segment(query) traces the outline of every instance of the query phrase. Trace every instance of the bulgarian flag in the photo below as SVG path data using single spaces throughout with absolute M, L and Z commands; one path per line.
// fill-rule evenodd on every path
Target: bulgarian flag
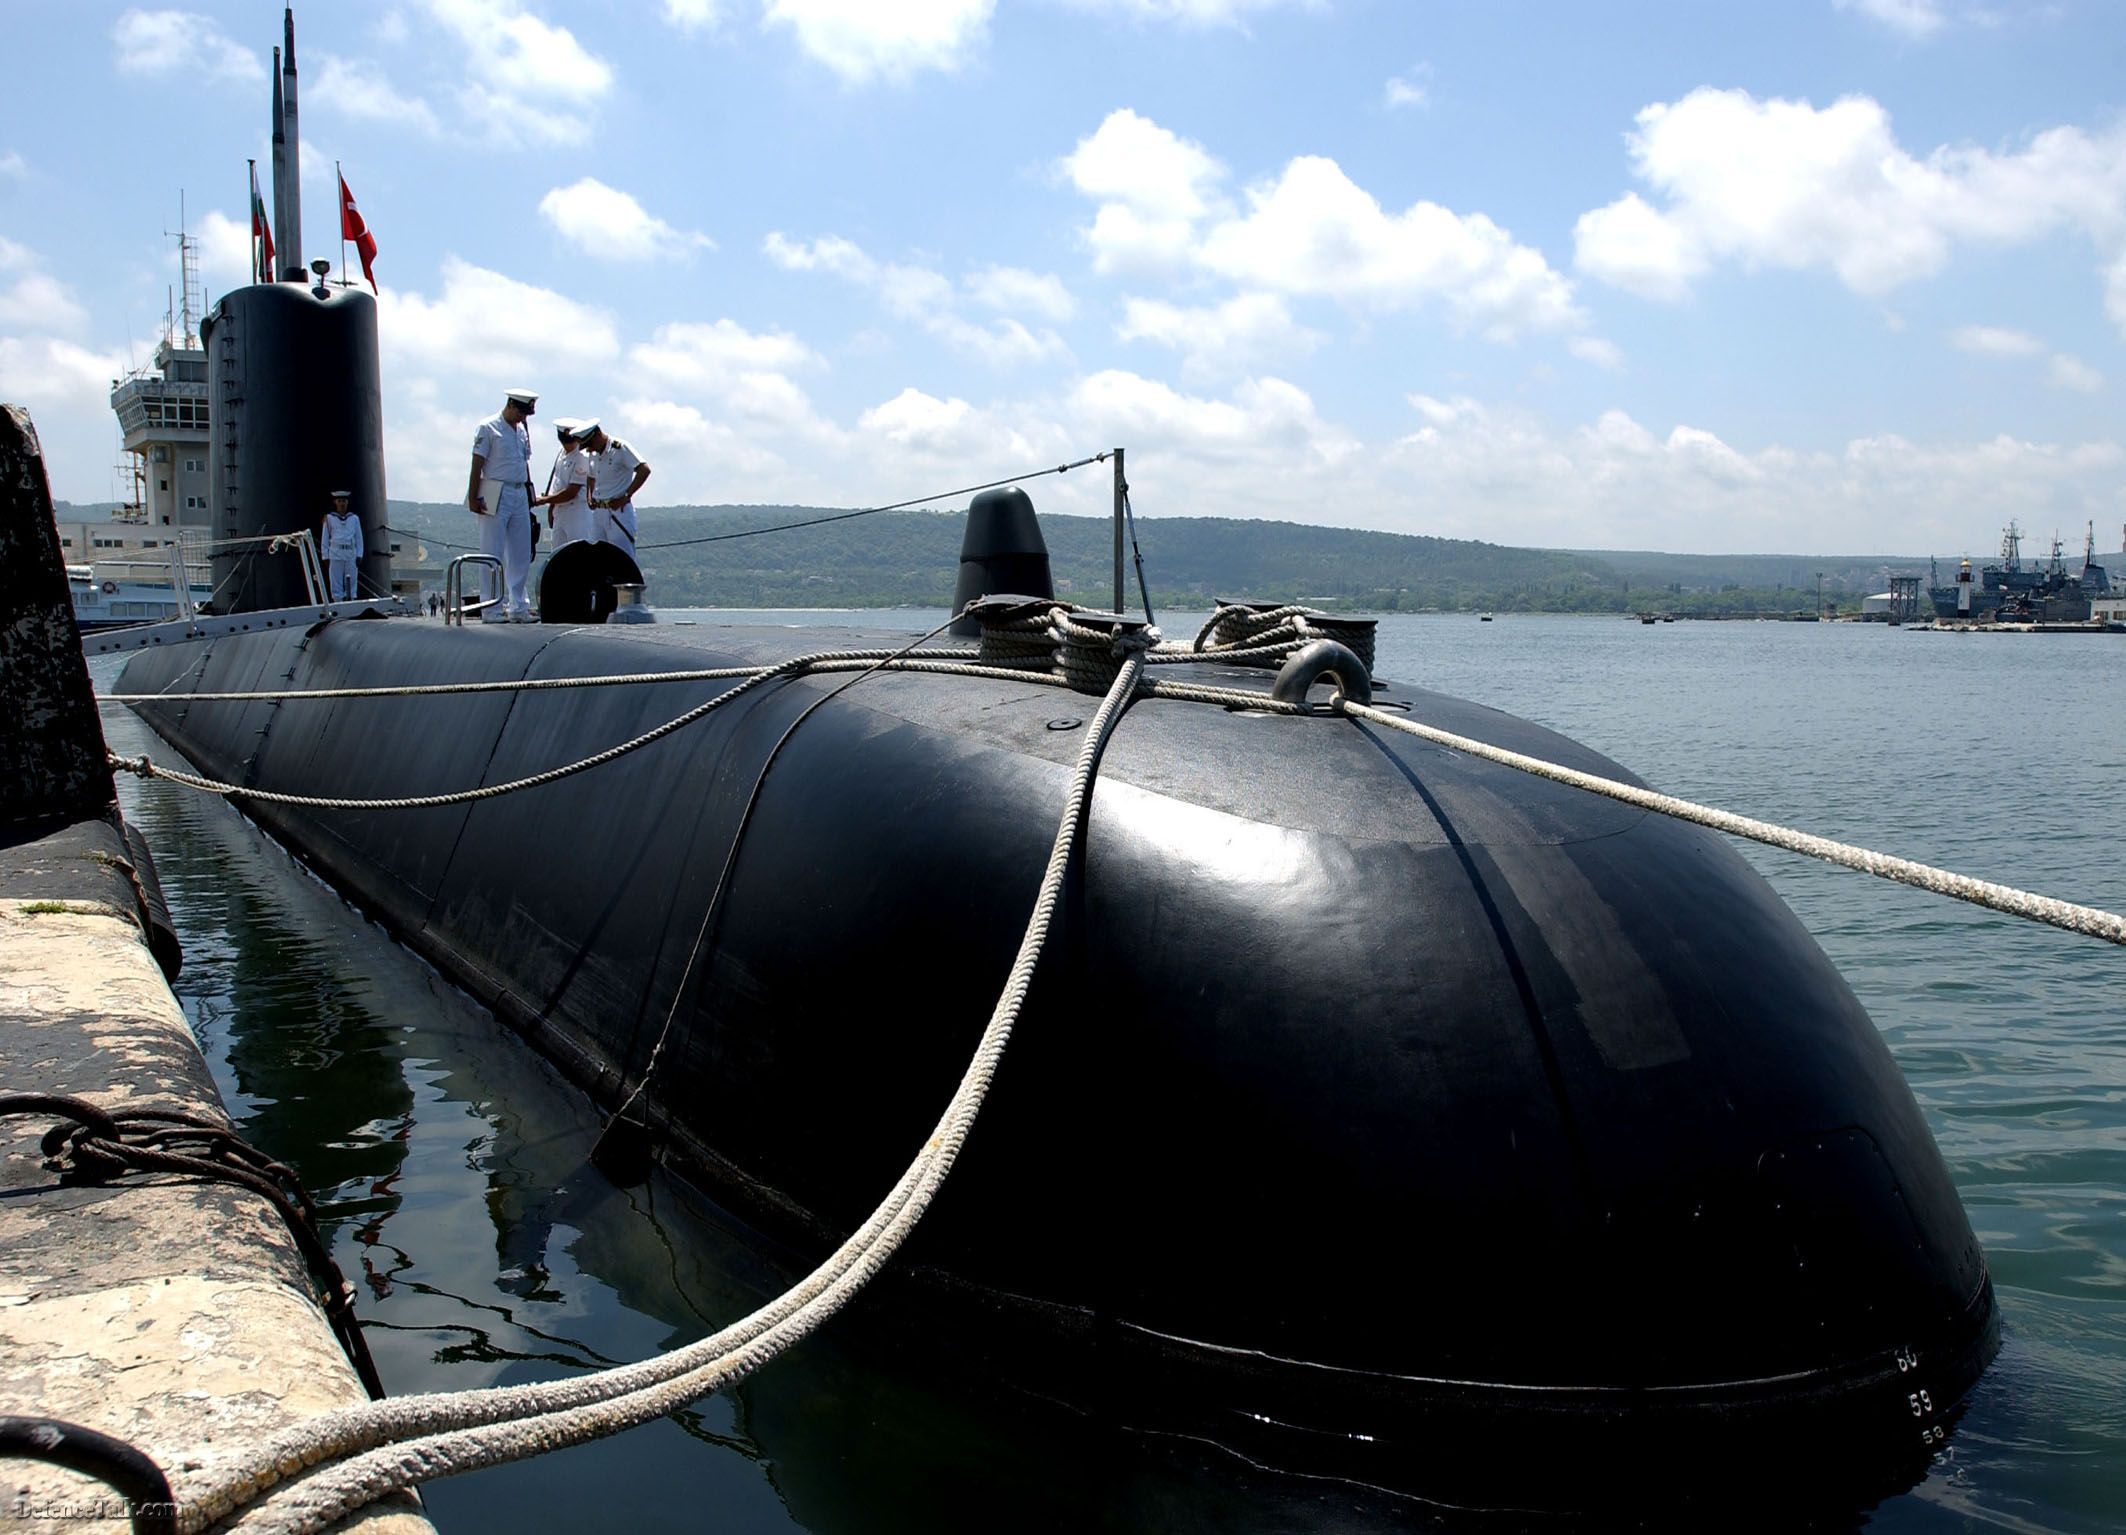
M 365 224 L 342 174 L 339 178 L 339 187 L 342 239 L 353 244 L 359 256 L 364 275 L 374 293 L 378 291 L 373 274 L 373 262 L 378 250 L 377 243 Z
M 275 250 L 271 232 L 260 193 L 254 163 L 251 167 L 251 209 L 254 268 L 253 281 L 268 282 L 273 280 L 275 269 Z

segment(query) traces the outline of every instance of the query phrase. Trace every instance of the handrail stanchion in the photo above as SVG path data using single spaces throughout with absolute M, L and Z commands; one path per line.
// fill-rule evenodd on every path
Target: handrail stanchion
M 445 622 L 462 627 L 464 623 L 464 606 L 463 567 L 469 563 L 492 567 L 499 573 L 502 568 L 502 561 L 496 556 L 476 553 L 468 553 L 455 556 L 446 567 Z M 484 599 L 477 606 L 483 610 L 495 599 Z

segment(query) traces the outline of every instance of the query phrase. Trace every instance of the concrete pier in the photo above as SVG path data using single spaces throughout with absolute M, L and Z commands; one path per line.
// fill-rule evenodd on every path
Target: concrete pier
M 0 1118 L 0 1414 L 67 1420 L 132 1443 L 180 1483 L 185 1469 L 301 1418 L 366 1398 L 319 1305 L 305 1263 L 275 1206 L 252 1190 L 177 1173 L 132 1174 L 104 1184 L 65 1183 L 46 1164 L 38 1140 L 57 1115 Z M 35 699 L 37 716 L 0 744 L 8 811 L 0 814 L 0 1092 L 68 1093 L 107 1109 L 167 1109 L 230 1124 L 209 1071 L 164 975 L 176 962 L 144 852 L 119 821 L 73 624 L 36 442 L 19 410 L 0 411 L 0 546 L 16 563 L 0 566 L 0 696 Z M 35 1461 L 0 1458 L 0 1529 L 77 1534 L 129 1528 L 123 1500 L 97 1480 Z M 374 1508 L 346 1525 L 370 1535 L 428 1535 L 411 1497 Z

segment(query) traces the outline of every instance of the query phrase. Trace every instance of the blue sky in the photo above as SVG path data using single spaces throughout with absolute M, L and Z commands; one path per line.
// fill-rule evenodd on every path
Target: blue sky
M 656 467 L 645 501 L 868 504 L 1127 445 L 1140 513 L 1282 517 L 1525 544 L 1725 551 L 1982 551 L 2006 519 L 2115 547 L 2126 510 L 2120 391 L 2126 384 L 2126 14 L 2099 0 L 1786 0 L 1776 5 L 1431 3 L 1407 0 L 408 0 L 297 9 L 306 254 L 338 257 L 331 166 L 339 159 L 377 239 L 391 493 L 441 501 L 461 495 L 472 426 L 517 382 L 541 389 L 544 415 L 598 414 Z M 0 114 L 0 395 L 32 406 L 59 497 L 108 499 L 116 440 L 107 387 L 160 333 L 182 190 L 211 296 L 245 279 L 245 157 L 264 158 L 277 3 L 173 9 L 17 2 L 7 12 L 19 70 Z M 1080 475 L 1034 487 L 1044 509 L 1099 511 L 1106 487 Z

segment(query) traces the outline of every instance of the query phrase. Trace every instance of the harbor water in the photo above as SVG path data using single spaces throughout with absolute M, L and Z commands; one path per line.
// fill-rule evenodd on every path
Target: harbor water
M 395 1394 L 521 1382 L 631 1361 L 704 1335 L 780 1290 L 801 1268 L 673 1179 L 619 1190 L 588 1165 L 600 1116 L 544 1061 L 222 803 L 171 784 L 124 779 L 125 813 L 148 834 L 187 959 L 176 988 L 242 1131 L 316 1190 L 386 1384 Z M 1381 674 L 1530 717 L 1609 754 L 1658 789 L 2114 911 L 2126 906 L 2126 645 L 2117 638 L 1924 634 L 1868 624 L 1640 623 L 1607 617 L 1388 616 L 1378 637 Z M 1861 996 L 1914 1089 L 1987 1251 L 2003 1314 L 2003 1349 L 1924 1481 L 1872 1508 L 1825 1506 L 1812 1529 L 2108 1531 L 2126 1527 L 2126 957 L 2115 948 L 1748 844 L 1745 849 Z M 1015 1393 L 1007 1359 L 970 1381 L 862 1306 L 731 1392 L 617 1439 L 430 1487 L 429 1506 L 442 1531 L 632 1528 L 645 1531 L 1340 1530 L 1519 1528 L 1512 1512 L 1445 1509 L 1363 1488 L 1280 1476 L 1203 1445 L 1138 1432 L 1121 1402 L 1092 1415 Z M 664 613 L 665 621 L 825 623 L 922 632 L 943 613 Z M 1740 1483 L 1724 1508 L 1695 1510 L 1689 1528 L 1750 1527 L 1763 1489 Z M 115 750 L 175 755 L 121 709 L 105 722 Z M 554 827 L 554 876 L 603 856 Z M 1808 1466 L 1766 1463 L 1763 1487 L 1806 1483 Z M 1190 615 L 1163 615 L 1169 634 L 1194 633 Z M 108 690 L 118 664 L 93 667 Z

